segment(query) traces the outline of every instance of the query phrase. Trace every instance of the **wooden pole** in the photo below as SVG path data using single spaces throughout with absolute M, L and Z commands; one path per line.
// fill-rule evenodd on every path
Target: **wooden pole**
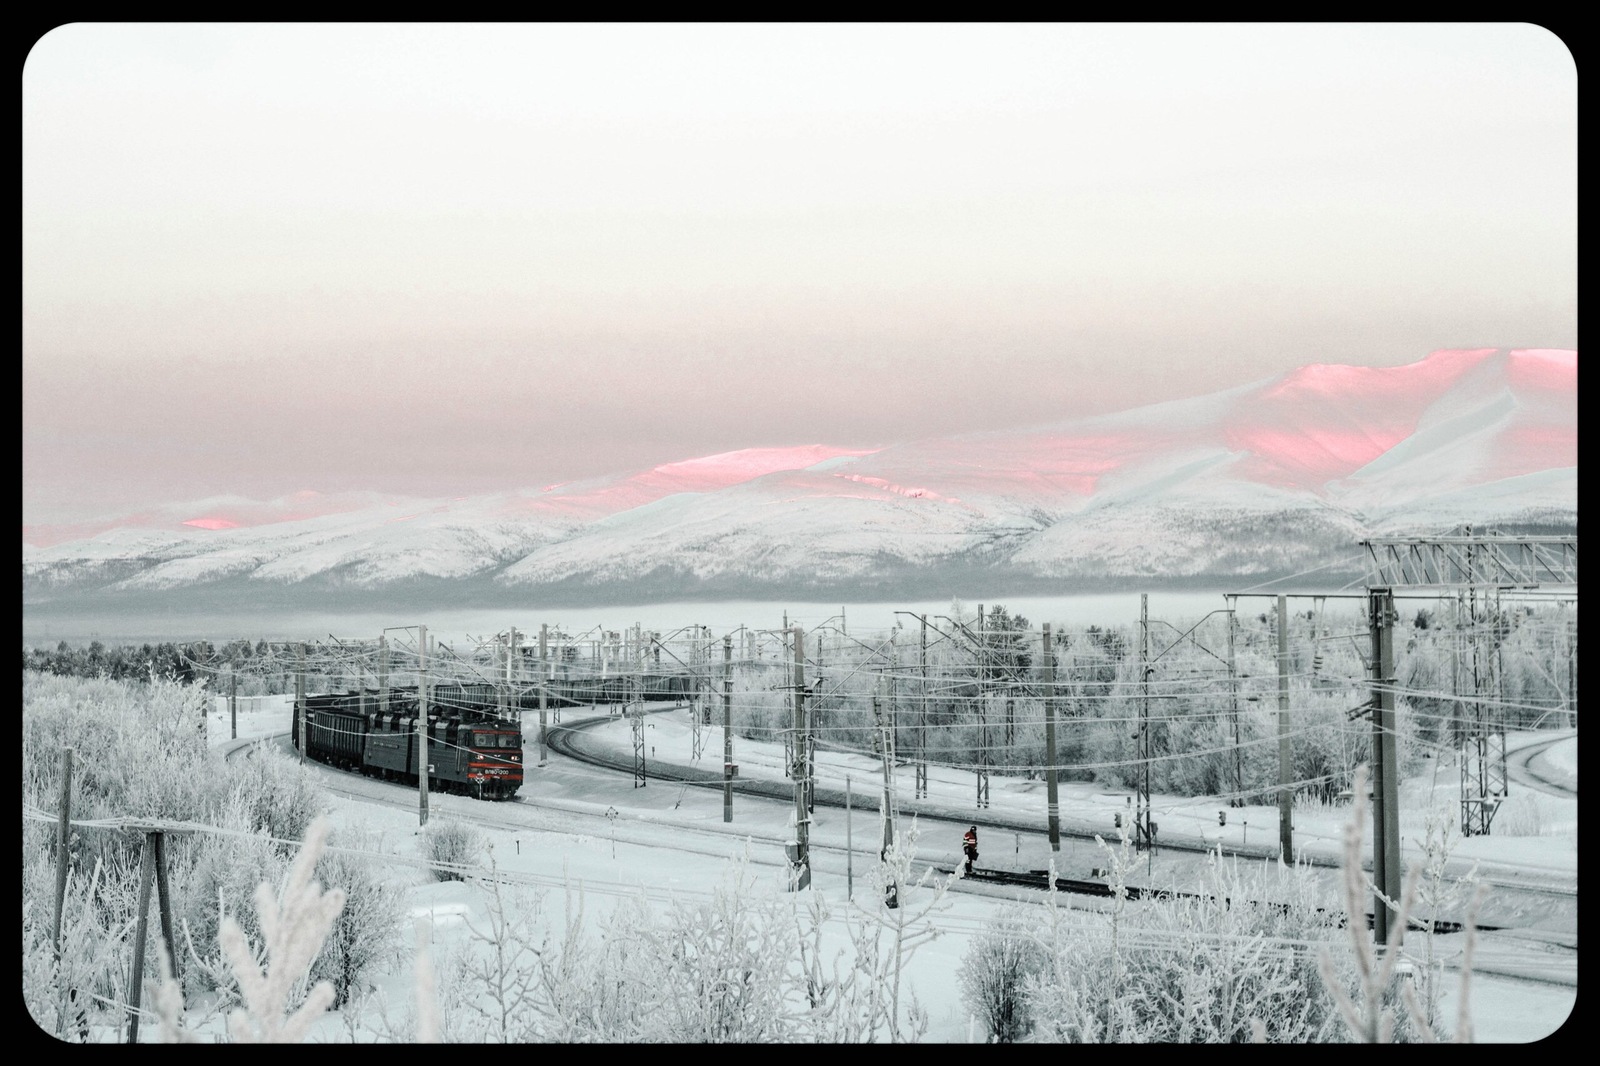
M 164 845 L 165 833 L 155 832 L 153 836 L 158 907 L 171 975 L 175 980 L 180 979 L 179 962 L 176 945 Z
M 131 973 L 128 990 L 130 1016 L 127 1043 L 137 1045 L 141 1006 L 144 963 L 150 894 L 155 877 L 155 849 L 153 840 L 154 834 L 147 831 L 142 852 L 138 911 L 136 920 Z
M 58 809 L 57 844 L 57 860 L 55 894 L 55 907 L 52 936 L 52 941 L 55 957 L 59 963 L 61 951 L 61 933 L 65 891 L 69 866 L 70 810 L 73 749 L 69 747 L 62 752 L 62 781 Z

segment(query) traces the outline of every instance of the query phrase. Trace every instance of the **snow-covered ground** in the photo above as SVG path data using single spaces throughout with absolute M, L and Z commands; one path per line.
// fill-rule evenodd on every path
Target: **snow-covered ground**
M 651 764 L 691 762 L 693 734 L 686 712 L 669 710 L 646 719 L 647 784 L 636 788 L 632 774 L 601 771 L 552 753 L 546 765 L 536 766 L 536 723 L 528 722 L 528 778 L 516 803 L 496 805 L 438 793 L 430 797 L 430 817 L 474 819 L 491 843 L 497 868 L 523 883 L 543 887 L 558 904 L 564 887 L 582 886 L 592 915 L 623 894 L 642 893 L 659 906 L 674 895 L 704 898 L 724 879 L 734 858 L 748 852 L 752 869 L 778 887 L 785 879 L 782 842 L 792 836 L 793 804 L 735 794 L 733 822 L 724 824 L 722 792 L 648 779 Z M 1044 783 L 992 778 L 990 808 L 976 811 L 973 774 L 930 768 L 927 802 L 912 800 L 912 770 L 908 765 L 896 775 L 903 833 L 914 809 L 921 811 L 919 861 L 954 867 L 964 824 L 978 823 L 982 866 L 1037 870 L 1053 860 L 1063 876 L 1086 877 L 1105 857 L 1094 841 L 1065 836 L 1053 857 L 1045 834 Z M 434 883 L 419 871 L 415 792 L 314 765 L 336 797 L 335 824 L 358 824 L 376 833 L 396 859 L 395 876 L 408 886 L 412 915 L 432 917 L 436 951 L 443 953 L 469 939 L 468 923 L 485 924 L 482 891 L 460 882 Z M 1456 841 L 1454 856 L 1462 867 L 1476 860 L 1484 877 L 1576 885 L 1577 800 L 1512 788 L 1525 810 L 1489 836 Z M 959 882 L 937 919 L 943 934 L 916 952 L 909 979 L 930 1018 L 929 1041 L 962 1042 L 983 1036 L 962 1005 L 956 973 L 969 939 L 1012 892 Z M 1553 965 L 1572 982 L 1551 984 L 1476 971 L 1468 991 L 1475 1036 L 1481 1042 L 1527 1042 L 1559 1030 L 1576 1005 L 1574 950 Z M 876 812 L 856 807 L 851 813 L 818 805 L 812 826 L 814 890 L 842 909 L 849 894 L 861 901 L 880 832 Z M 1218 826 L 1216 800 L 1154 796 L 1153 806 L 1163 839 L 1250 846 L 1276 840 L 1277 811 L 1269 807 L 1227 809 L 1227 826 Z M 225 700 L 218 700 L 209 723 L 214 744 L 226 747 L 263 737 L 279 744 L 290 723 L 287 697 L 241 698 L 237 741 L 232 740 Z M 1458 784 L 1454 767 L 1440 767 L 1434 777 L 1404 782 L 1402 826 L 1407 861 L 1419 850 L 1430 793 L 1447 813 L 1454 811 Z M 1060 788 L 1061 825 L 1114 835 L 1113 814 L 1127 808 L 1127 794 L 1081 783 Z M 881 764 L 864 756 L 820 752 L 817 784 L 863 797 L 881 787 Z M 1348 810 L 1336 808 L 1296 810 L 1295 846 L 1305 854 L 1332 859 Z M 1139 860 L 1140 880 L 1183 888 L 1204 861 L 1197 853 L 1168 848 Z M 1526 913 L 1523 928 L 1576 943 L 1576 893 Z M 1542 964 L 1536 947 L 1484 934 L 1478 958 L 1497 970 L 1514 972 Z M 782 748 L 734 738 L 740 777 L 782 779 Z M 1566 770 L 1576 782 L 1576 740 L 1574 735 L 1539 755 L 1539 766 Z M 590 731 L 595 741 L 632 754 L 630 726 L 620 717 Z M 394 1003 L 409 1003 L 412 974 L 398 971 L 374 983 Z M 721 728 L 703 727 L 703 767 L 721 764 Z M 344 1020 L 333 1016 L 322 1020 L 314 1038 L 348 1039 Z M 1034 832 L 991 828 L 1002 816 L 1024 818 L 1037 816 Z M 1445 978 L 1444 1017 L 1456 1016 L 1457 981 L 1452 973 Z M 1460 956 L 1462 936 L 1446 934 L 1437 941 L 1447 958 Z M 1556 735 L 1512 737 L 1510 748 Z M 1098 901 L 1073 898 L 1072 907 L 1092 911 Z M 1483 921 L 1495 910 L 1493 884 Z

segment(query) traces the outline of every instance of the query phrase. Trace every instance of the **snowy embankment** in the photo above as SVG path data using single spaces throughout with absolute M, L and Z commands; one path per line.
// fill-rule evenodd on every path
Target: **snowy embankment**
M 554 755 L 546 767 L 531 768 L 521 801 L 512 807 L 432 795 L 432 818 L 472 818 L 492 842 L 495 867 L 514 882 L 556 898 L 581 888 L 591 919 L 633 896 L 663 907 L 669 899 L 708 898 L 737 856 L 748 855 L 769 887 L 782 883 L 781 841 L 792 835 L 793 805 L 736 795 L 734 823 L 724 824 L 720 789 L 684 788 L 656 778 L 637 788 L 629 776 L 588 769 Z M 422 879 L 414 793 L 317 767 L 330 785 L 340 789 L 334 817 L 376 833 L 406 891 L 410 916 L 431 918 L 436 953 L 463 950 L 488 919 L 482 887 Z M 1090 841 L 1068 838 L 1052 857 L 1043 834 L 1043 783 L 994 778 L 988 811 L 973 810 L 973 776 L 934 767 L 929 774 L 929 802 L 939 813 L 980 823 L 983 863 L 1024 869 L 1041 867 L 1053 859 L 1064 873 L 1083 876 L 1107 855 Z M 929 1041 L 962 1042 L 981 1036 L 964 1008 L 955 976 L 972 937 L 1005 898 L 986 888 L 950 894 L 950 908 L 939 917 L 944 935 L 920 948 L 907 979 L 930 1014 Z M 1534 1040 L 1557 1029 L 1572 1010 L 1573 991 L 1480 973 L 1473 980 L 1471 1010 L 1478 1040 Z M 877 815 L 858 806 L 849 817 L 843 810 L 817 808 L 812 830 L 816 892 L 843 908 L 847 894 L 860 895 L 879 840 Z M 1229 809 L 1226 826 L 1217 826 L 1216 803 L 1153 797 L 1163 834 L 1244 847 L 1276 833 L 1276 808 Z M 1524 839 L 1495 835 L 1480 841 L 1504 863 L 1526 860 L 1550 869 L 1575 869 L 1575 838 L 1560 835 Z M 1092 826 L 1111 836 L 1113 815 L 1126 807 L 1126 795 L 1069 784 L 1061 789 L 1062 824 Z M 862 756 L 818 753 L 819 787 L 846 787 L 860 799 L 881 786 L 881 764 Z M 655 762 L 690 761 L 694 733 L 683 712 L 668 712 L 647 719 L 647 757 Z M 240 701 L 239 742 L 285 734 L 290 724 L 286 697 Z M 734 739 L 741 777 L 783 778 L 781 746 Z M 1347 809 L 1297 812 L 1297 844 L 1315 850 L 1336 839 Z M 371 982 L 393 1004 L 406 1004 L 412 995 L 413 976 L 402 967 Z M 1134 873 L 1161 879 L 1180 875 L 1179 852 L 1163 850 L 1155 859 L 1140 858 Z M 923 862 L 954 864 L 960 827 L 952 827 L 949 841 L 923 836 Z M 598 728 L 595 739 L 632 754 L 630 726 L 621 717 Z M 1032 834 L 988 829 L 995 814 L 1037 815 L 1039 826 Z M 721 764 L 721 729 L 702 726 L 703 763 Z M 209 719 L 214 744 L 231 745 L 225 699 Z M 341 783 L 351 782 L 400 799 L 399 804 L 345 796 Z M 316 1030 L 325 1039 L 342 1039 L 350 1019 L 329 1017 Z M 911 796 L 911 767 L 895 774 L 902 798 Z M 1407 795 L 1424 795 L 1431 783 L 1407 782 Z M 1442 1006 L 1453 1017 L 1454 984 L 1450 981 Z M 1461 945 L 1444 936 L 1440 945 L 1458 957 Z M 1454 788 L 1454 771 L 1441 769 L 1440 780 Z M 537 727 L 529 722 L 529 751 Z

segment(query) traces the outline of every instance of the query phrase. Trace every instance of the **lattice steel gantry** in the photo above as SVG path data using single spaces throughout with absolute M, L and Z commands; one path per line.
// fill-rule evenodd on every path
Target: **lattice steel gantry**
M 1577 535 L 1525 535 L 1473 534 L 1469 525 L 1462 534 L 1428 537 L 1379 537 L 1363 541 L 1371 563 L 1366 585 L 1371 589 L 1431 590 L 1455 595 L 1458 602 L 1458 625 L 1466 624 L 1468 641 L 1454 657 L 1455 690 L 1472 702 L 1471 715 L 1458 711 L 1461 749 L 1461 831 L 1464 836 L 1487 834 L 1499 802 L 1508 794 L 1504 724 L 1500 706 L 1500 647 L 1508 633 L 1499 609 L 1499 594 L 1506 590 L 1577 590 Z

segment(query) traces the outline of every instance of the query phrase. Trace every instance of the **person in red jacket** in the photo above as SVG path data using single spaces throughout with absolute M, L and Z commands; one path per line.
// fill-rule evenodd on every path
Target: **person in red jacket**
M 976 825 L 972 825 L 963 837 L 963 849 L 966 857 L 965 866 L 965 874 L 971 874 L 973 866 L 978 857 Z

